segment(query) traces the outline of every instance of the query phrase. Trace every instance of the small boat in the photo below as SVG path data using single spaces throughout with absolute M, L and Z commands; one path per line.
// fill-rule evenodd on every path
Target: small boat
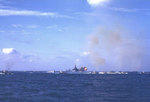
M 2 71 L 0 71 L 0 75 L 11 75 L 12 73 L 8 71 L 4 70 Z

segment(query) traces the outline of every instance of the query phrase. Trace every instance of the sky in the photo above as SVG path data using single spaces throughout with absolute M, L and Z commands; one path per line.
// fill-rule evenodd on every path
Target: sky
M 150 46 L 150 19 L 150 1 L 148 0 L 104 0 L 36 0 L 0 0 L 0 50 L 1 48 L 0 57 L 0 70 L 6 69 L 26 71 L 27 70 L 63 70 L 72 69 L 76 63 L 78 67 L 84 66 L 88 66 L 88 70 L 111 71 L 150 71 L 150 63 L 149 65 L 150 57 L 150 52 L 149 54 Z

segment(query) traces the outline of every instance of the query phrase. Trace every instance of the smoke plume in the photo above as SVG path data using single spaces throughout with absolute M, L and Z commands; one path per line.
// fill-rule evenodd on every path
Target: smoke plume
M 146 55 L 146 51 L 137 39 L 133 38 L 127 33 L 123 30 L 119 28 L 111 29 L 103 28 L 99 28 L 95 33 L 89 36 L 88 41 L 88 48 L 90 53 L 90 57 L 93 64 L 98 68 L 103 65 L 104 66 L 110 66 L 112 69 L 112 67 L 115 68 L 110 70 L 133 70 L 136 68 L 140 68 L 143 64 L 144 66 L 144 59 Z M 122 69 L 125 67 L 126 67 L 126 69 Z

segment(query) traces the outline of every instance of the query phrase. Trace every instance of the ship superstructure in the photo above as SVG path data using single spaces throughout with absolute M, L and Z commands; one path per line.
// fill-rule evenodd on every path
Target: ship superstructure
M 64 71 L 65 74 L 88 74 L 90 73 L 86 70 L 88 70 L 87 67 L 83 67 L 77 68 L 76 64 L 75 66 L 72 70 Z
M 82 67 L 78 69 L 76 65 L 75 66 L 72 70 L 73 71 L 78 72 L 82 72 L 87 71 L 87 67 Z

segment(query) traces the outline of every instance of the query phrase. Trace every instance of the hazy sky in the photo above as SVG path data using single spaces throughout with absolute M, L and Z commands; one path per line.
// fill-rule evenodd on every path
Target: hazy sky
M 7 67 L 12 67 L 11 70 L 61 70 L 72 69 L 75 63 L 79 66 L 87 66 L 91 70 L 136 70 L 145 71 L 149 70 L 150 65 L 149 63 L 150 59 L 149 55 L 150 47 L 150 1 L 148 0 L 0 0 L 0 46 L 1 52 L 0 57 L 0 69 L 3 69 Z M 5 48 L 14 48 L 5 50 L 11 50 L 10 53 L 5 53 L 8 51 L 2 50 Z M 94 43 L 91 39 L 94 35 Z M 94 61 L 99 61 L 98 64 Z M 96 39 L 99 41 L 95 43 Z M 103 63 L 100 62 L 104 59 Z M 88 44 L 92 42 L 92 45 Z

